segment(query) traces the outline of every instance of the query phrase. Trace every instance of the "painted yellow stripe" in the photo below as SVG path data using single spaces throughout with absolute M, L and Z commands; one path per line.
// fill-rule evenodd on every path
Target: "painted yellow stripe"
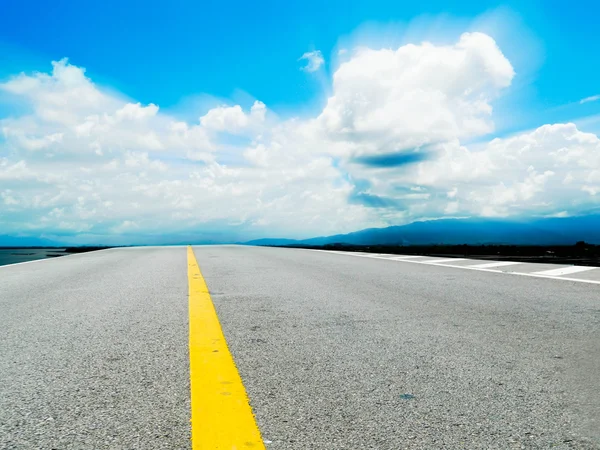
M 225 340 L 216 312 L 192 249 L 188 246 L 189 314 L 189 337 L 190 359 L 192 450 L 217 449 L 237 450 L 246 449 L 261 449 L 265 448 L 252 412 L 243 384 Z

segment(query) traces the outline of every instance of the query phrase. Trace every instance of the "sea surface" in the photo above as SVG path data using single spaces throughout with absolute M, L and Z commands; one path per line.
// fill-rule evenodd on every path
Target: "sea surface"
M 65 248 L 16 248 L 4 249 L 0 248 L 0 266 L 36 260 L 51 258 L 67 255 Z

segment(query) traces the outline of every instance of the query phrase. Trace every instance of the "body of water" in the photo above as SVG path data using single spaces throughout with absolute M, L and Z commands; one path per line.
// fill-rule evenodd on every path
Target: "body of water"
M 16 248 L 4 249 L 0 248 L 0 266 L 5 265 L 36 260 L 50 258 L 67 255 L 64 248 Z

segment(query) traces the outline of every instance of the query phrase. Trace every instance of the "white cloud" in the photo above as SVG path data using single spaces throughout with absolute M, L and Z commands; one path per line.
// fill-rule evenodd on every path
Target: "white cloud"
M 246 114 L 242 109 L 240 105 L 231 106 L 231 107 L 224 106 L 213 108 L 200 118 L 200 122 L 203 127 L 209 130 L 228 132 L 234 134 L 239 133 L 251 126 L 256 126 L 264 122 L 266 114 L 266 108 L 265 104 L 259 101 L 255 101 L 251 108 L 250 113 Z
M 432 200 L 425 205 L 418 202 L 405 202 L 405 208 L 413 214 L 419 211 L 426 216 L 433 217 L 453 212 L 468 216 L 550 215 L 563 211 L 573 214 L 592 209 L 600 205 L 600 199 L 595 196 L 600 190 L 600 140 L 596 135 L 582 132 L 573 124 L 543 125 L 532 132 L 523 133 L 504 139 L 495 139 L 476 150 L 460 145 L 458 141 L 449 142 L 436 146 L 430 159 L 419 163 L 402 167 L 371 169 L 354 164 L 349 169 L 354 176 L 371 181 L 370 195 L 393 196 L 393 187 L 423 186 L 432 196 Z M 447 203 L 447 199 L 452 199 L 451 206 Z
M 128 220 L 124 220 L 122 223 L 112 228 L 112 232 L 119 234 L 131 232 L 135 232 L 139 229 L 139 225 L 134 221 Z
M 582 104 L 584 104 L 590 102 L 594 102 L 600 100 L 600 95 L 595 95 L 581 99 L 579 103 Z
M 419 45 L 406 45 L 394 50 L 389 49 L 375 50 L 364 48 L 355 53 L 351 59 L 341 65 L 333 77 L 333 94 L 318 119 L 319 124 L 334 139 L 351 141 L 347 149 L 355 153 L 385 153 L 399 149 L 489 133 L 493 130 L 491 102 L 511 83 L 515 71 L 490 36 L 479 33 L 465 33 L 455 45 L 437 46 L 426 42 Z
M 256 101 L 247 113 L 238 105 L 211 109 L 195 124 L 178 121 L 161 112 L 157 106 L 132 103 L 105 92 L 84 76 L 84 70 L 63 61 L 54 64 L 51 74 L 20 75 L 0 85 L 31 104 L 31 113 L 0 120 L 4 140 L 0 147 L 0 192 L 7 192 L 4 200 L 19 211 L 3 219 L 4 232 L 41 228 L 50 233 L 87 233 L 87 239 L 106 240 L 108 235 L 131 232 L 134 221 L 136 235 L 162 234 L 166 230 L 173 234 L 226 229 L 231 237 L 237 227 L 243 230 L 242 239 L 265 234 L 267 225 L 272 232 L 304 236 L 319 232 L 351 231 L 354 223 L 368 220 L 365 208 L 347 203 L 351 186 L 334 167 L 332 157 L 313 158 L 314 154 L 304 152 L 302 144 L 289 138 L 300 139 L 294 123 L 277 123 L 265 130 L 269 112 L 263 102 Z M 241 147 L 220 141 L 219 133 L 243 134 L 250 146 Z M 87 97 L 98 101 L 77 103 L 70 89 L 85 91 Z M 257 147 L 255 162 L 250 161 L 253 147 Z M 270 152 L 260 157 L 260 144 Z M 306 214 L 302 222 L 297 219 L 298 210 Z M 62 211 L 60 217 L 52 211 Z
M 134 104 L 129 103 L 115 112 L 115 117 L 120 120 L 142 120 L 148 118 L 153 117 L 157 115 L 159 109 L 156 105 L 152 104 L 144 107 L 139 103 Z
M 120 103 L 119 99 L 102 92 L 85 76 L 85 70 L 67 63 L 67 59 L 56 62 L 52 62 L 53 68 L 52 74 L 36 73 L 32 76 L 21 74 L 2 84 L 2 89 L 30 101 L 35 110 L 35 116 L 49 123 L 64 125 L 73 125 L 82 118 L 97 111 L 107 112 L 116 109 Z
M 456 201 L 447 203 L 445 208 L 444 211 L 445 214 L 450 215 L 456 214 L 459 210 L 460 206 L 459 207 L 459 202 Z
M 18 129 L 12 129 L 8 127 L 4 127 L 2 131 L 5 138 L 8 139 L 14 139 L 18 144 L 18 145 L 24 149 L 33 151 L 46 149 L 52 146 L 52 144 L 62 143 L 63 133 L 55 133 L 47 135 L 36 136 L 32 136 Z
M 325 61 L 321 51 L 315 50 L 316 51 L 306 52 L 299 58 L 299 61 L 306 60 L 306 65 L 300 69 L 307 72 L 314 72 L 318 70 L 323 65 Z
M 29 103 L 30 112 L 0 119 L 0 187 L 4 233 L 39 229 L 49 234 L 80 234 L 73 242 L 112 242 L 112 235 L 139 236 L 140 243 L 168 232 L 180 236 L 224 236 L 239 240 L 268 235 L 306 237 L 444 216 L 558 215 L 582 213 L 600 205 L 600 144 L 597 135 L 582 132 L 573 124 L 544 125 L 536 130 L 474 146 L 465 145 L 463 140 L 493 131 L 493 101 L 509 87 L 515 74 L 512 66 L 489 35 L 468 32 L 452 45 L 412 44 L 393 49 L 353 49 L 333 75 L 332 91 L 322 111 L 313 117 L 281 120 L 258 100 L 252 106 L 226 105 L 213 108 L 192 124 L 173 118 L 154 104 L 143 105 L 107 92 L 86 77 L 84 70 L 64 60 L 54 63 L 52 73 L 20 74 L 0 84 L 0 88 Z

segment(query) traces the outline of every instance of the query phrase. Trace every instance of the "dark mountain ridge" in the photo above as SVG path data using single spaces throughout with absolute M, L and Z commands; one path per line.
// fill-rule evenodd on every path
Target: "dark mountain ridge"
M 540 218 L 525 220 L 491 219 L 480 218 L 458 219 L 444 219 L 415 222 L 405 225 L 366 229 L 350 233 L 299 240 L 283 239 L 262 239 L 245 242 L 250 245 L 300 245 L 319 246 L 337 243 L 355 245 L 433 245 L 437 244 L 454 245 L 468 244 L 473 245 L 573 245 L 580 240 L 594 244 L 600 244 L 600 214 L 565 218 Z

